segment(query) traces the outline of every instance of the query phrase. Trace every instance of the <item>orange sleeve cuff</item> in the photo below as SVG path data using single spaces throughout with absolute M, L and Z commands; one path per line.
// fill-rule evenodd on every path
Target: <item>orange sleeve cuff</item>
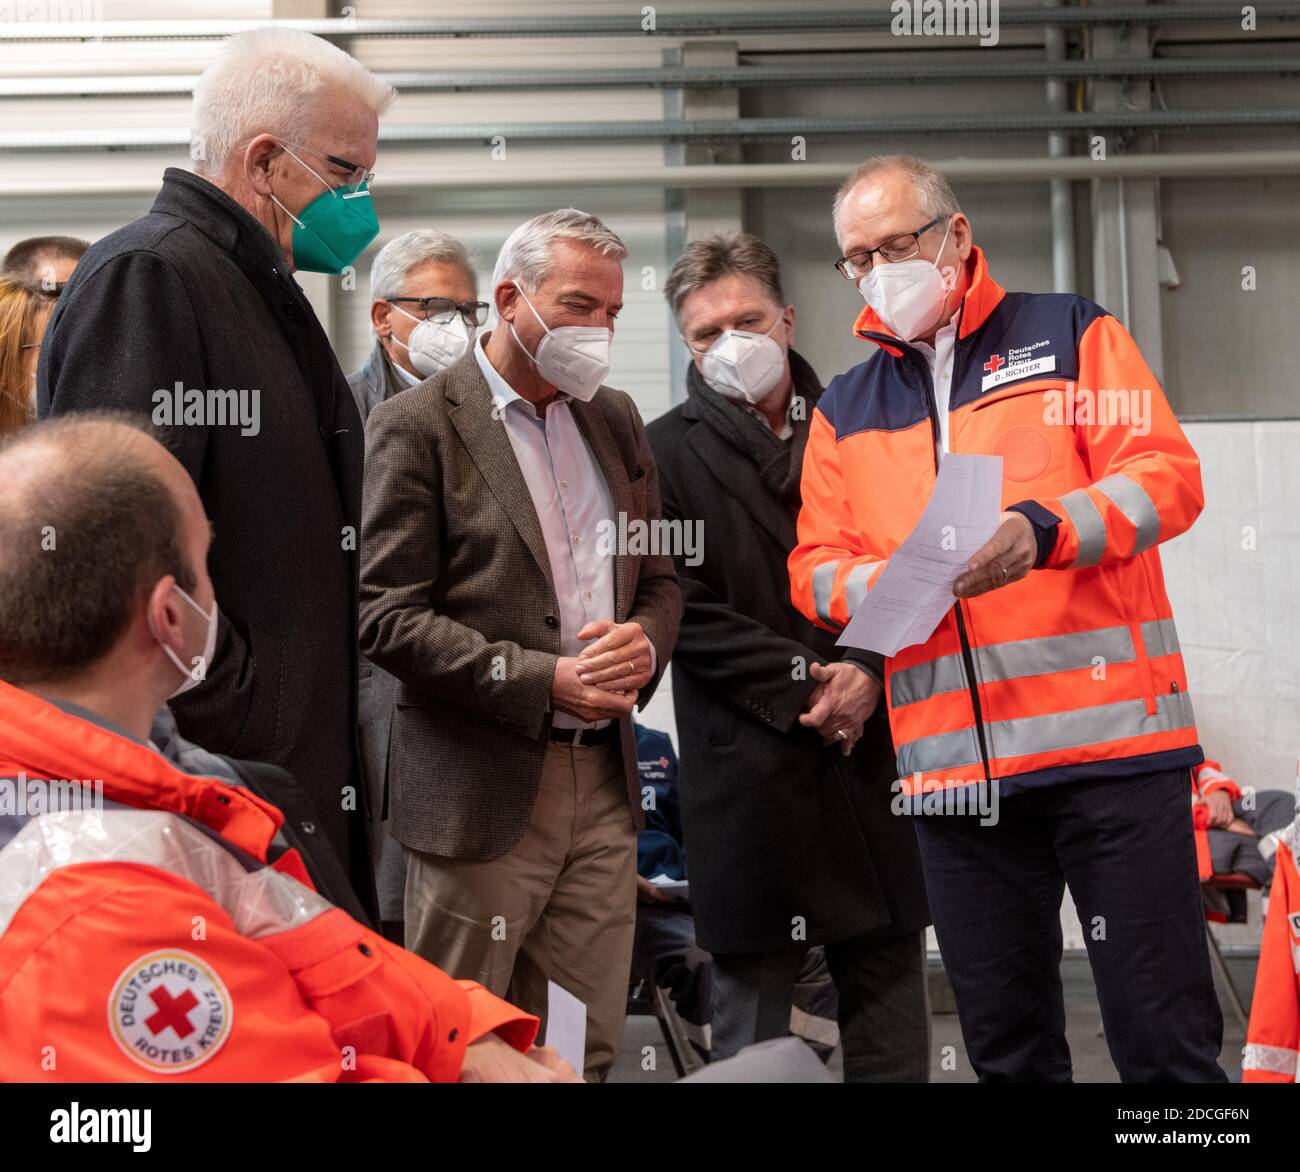
M 540 1026 L 540 1020 L 497 997 L 480 984 L 471 980 L 459 979 L 455 983 L 466 992 L 470 1004 L 469 1043 L 473 1043 L 491 1032 L 495 1032 L 510 1045 L 521 1052 L 526 1052 L 535 1042 Z

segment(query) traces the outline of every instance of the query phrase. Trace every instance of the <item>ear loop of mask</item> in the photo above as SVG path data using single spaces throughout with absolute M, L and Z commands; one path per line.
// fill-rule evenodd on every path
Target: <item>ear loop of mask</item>
M 277 144 L 286 153 L 318 179 L 330 194 L 337 197 L 337 191 L 331 186 L 312 168 L 297 156 L 286 146 L 277 140 Z M 285 207 L 272 192 L 269 197 L 287 215 L 292 219 L 295 225 L 300 228 L 306 227 L 302 221 Z
M 535 308 L 517 280 L 511 280 L 516 288 L 547 335 L 551 335 L 552 331 Z M 536 357 L 527 350 L 516 332 L 512 321 L 508 323 L 512 336 L 523 353 L 530 358 L 534 365 L 538 365 Z

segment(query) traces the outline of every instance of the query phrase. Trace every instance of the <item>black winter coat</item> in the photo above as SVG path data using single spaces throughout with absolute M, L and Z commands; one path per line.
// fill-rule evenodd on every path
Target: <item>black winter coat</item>
M 256 391 L 256 433 L 234 421 L 163 425 L 163 439 L 192 476 L 216 534 L 208 564 L 221 614 L 217 647 L 205 683 L 172 702 L 183 736 L 214 753 L 278 765 L 292 773 L 315 804 L 316 816 L 369 910 L 373 910 L 373 888 L 366 837 L 367 810 L 356 750 L 357 629 L 357 542 L 364 448 L 361 424 L 352 394 L 319 322 L 270 234 L 224 192 L 193 174 L 170 167 L 150 213 L 97 242 L 82 259 L 61 296 L 44 341 L 38 377 L 38 411 L 43 416 L 93 408 L 115 408 L 160 420 L 158 391 L 185 389 Z

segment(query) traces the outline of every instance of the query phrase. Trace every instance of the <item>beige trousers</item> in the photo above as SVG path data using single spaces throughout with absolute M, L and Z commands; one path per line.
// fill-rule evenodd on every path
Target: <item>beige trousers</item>
M 587 1005 L 585 1078 L 603 1080 L 614 1061 L 622 1042 L 635 924 L 636 835 L 627 802 L 625 776 L 617 741 L 577 747 L 555 742 L 548 745 L 532 817 L 523 838 L 510 853 L 487 862 L 452 859 L 406 848 L 405 925 L 407 947 L 456 978 L 477 980 L 495 994 L 542 1019 L 541 1041 L 545 1036 L 548 979 L 554 981 Z

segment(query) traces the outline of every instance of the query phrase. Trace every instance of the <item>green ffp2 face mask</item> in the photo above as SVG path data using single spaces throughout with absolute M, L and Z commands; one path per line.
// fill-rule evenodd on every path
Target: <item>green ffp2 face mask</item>
M 355 192 L 330 187 L 321 177 L 286 148 L 286 152 L 324 184 L 327 190 L 304 206 L 296 216 L 273 196 L 273 200 L 295 222 L 291 244 L 294 266 L 300 270 L 341 275 L 378 235 L 380 226 L 367 183 L 363 182 Z

